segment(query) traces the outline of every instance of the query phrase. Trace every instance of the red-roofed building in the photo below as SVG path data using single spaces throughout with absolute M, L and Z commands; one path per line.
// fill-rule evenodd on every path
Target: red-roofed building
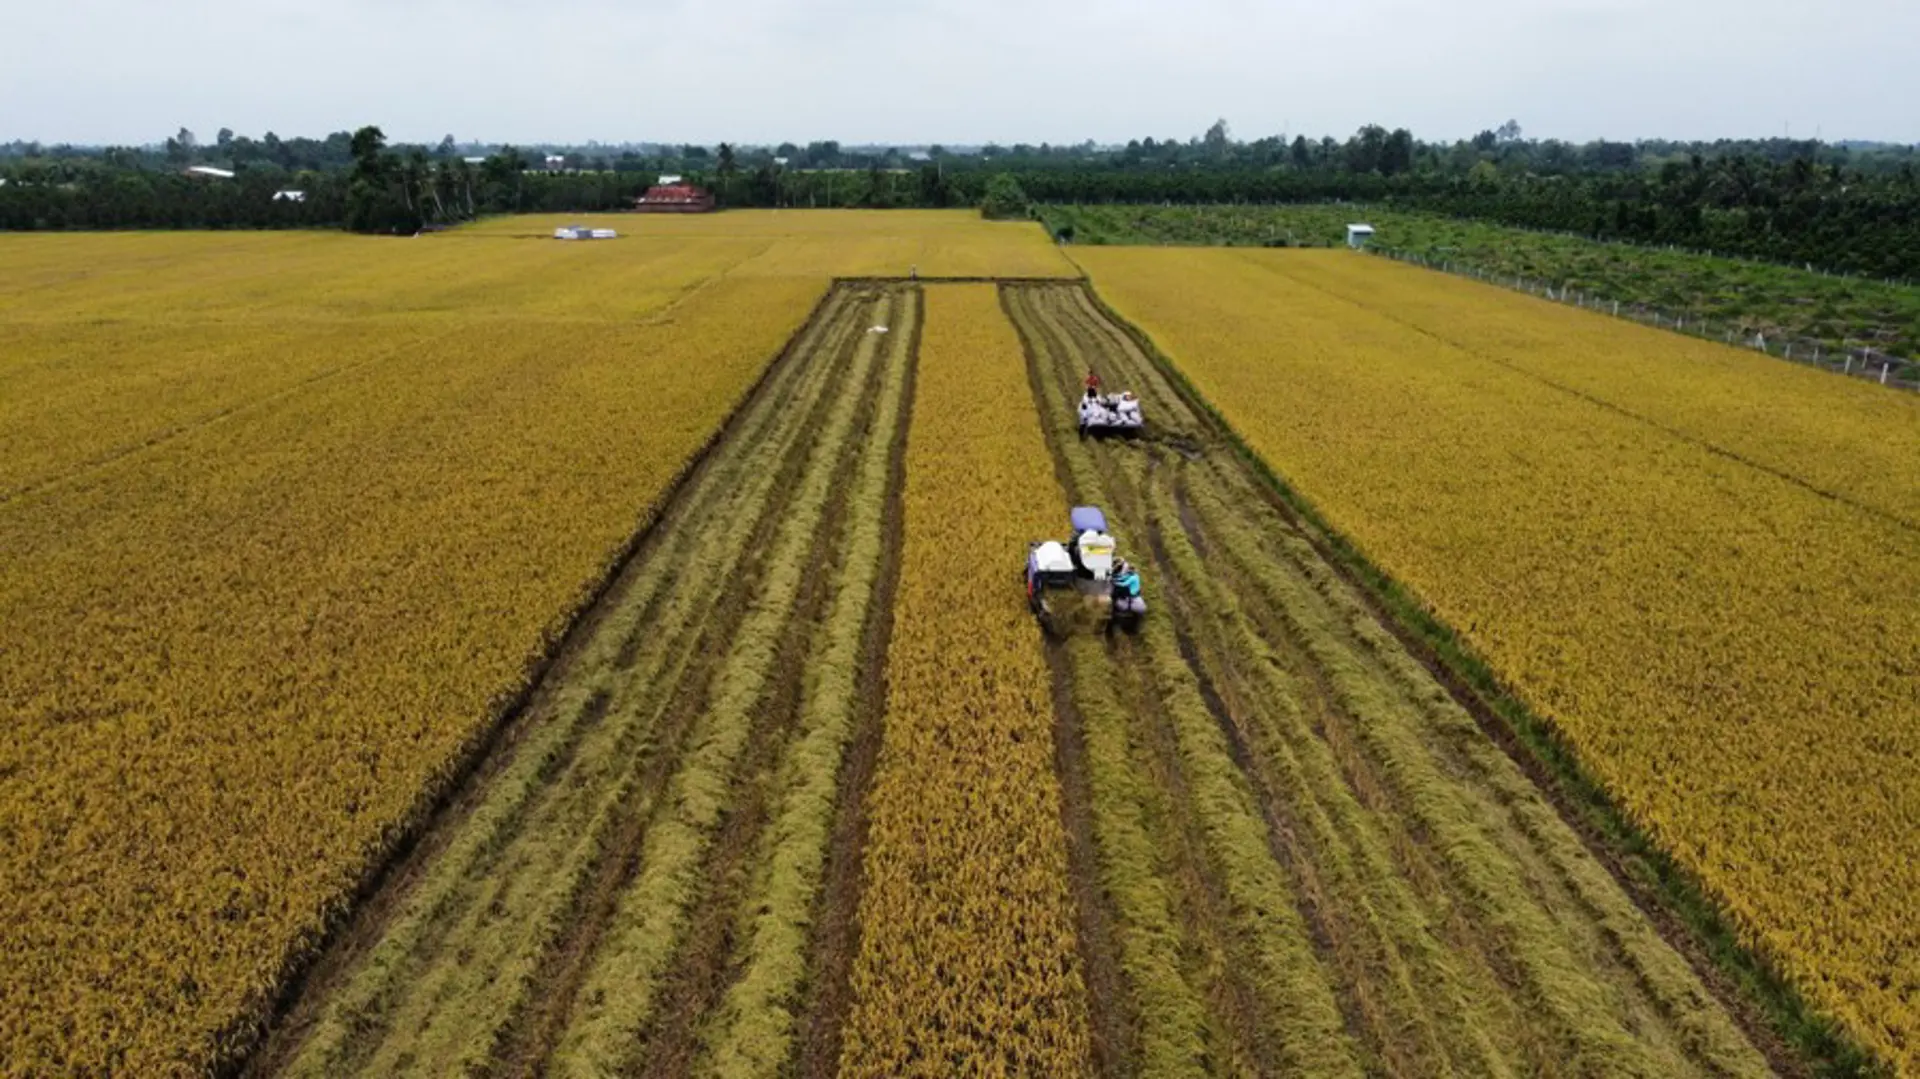
M 642 212 L 706 212 L 714 209 L 715 200 L 712 194 L 696 186 L 689 184 L 672 183 L 655 185 L 636 201 L 635 210 Z

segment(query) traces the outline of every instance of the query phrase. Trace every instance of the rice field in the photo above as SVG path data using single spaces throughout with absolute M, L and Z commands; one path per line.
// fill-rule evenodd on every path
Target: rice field
M 397 241 L 319 234 L 121 234 L 0 237 L 0 632 L 0 777 L 0 951 L 16 959 L 0 977 L 0 1059 L 29 1071 L 190 1073 L 252 1046 L 278 995 L 402 839 L 427 818 L 535 682 L 542 664 L 696 460 L 841 275 L 932 273 L 999 257 L 1037 272 L 1071 272 L 1037 230 L 993 227 L 957 213 L 897 219 L 845 212 L 825 231 L 796 216 L 740 215 L 745 229 L 635 236 L 601 245 L 511 241 L 527 224 Z
M 1728 713 L 1756 732 L 1798 707 L 1832 731 L 1905 683 L 1768 682 L 1742 659 L 1760 612 L 1808 634 L 1828 629 L 1781 598 L 1815 583 L 1835 633 L 1878 615 L 1898 635 L 1903 570 L 1849 537 L 1843 522 L 1912 517 L 1903 436 L 1870 408 L 1841 424 L 1714 351 L 1663 358 L 1659 345 L 1360 261 L 1207 263 L 1192 253 L 1099 251 L 1090 285 L 1038 228 L 941 213 L 829 211 L 613 218 L 622 240 L 565 245 L 543 239 L 561 219 L 514 218 L 411 241 L 312 235 L 0 236 L 0 700 L 0 880 L 0 1073 L 291 1076 L 1498 1075 L 1751 1076 L 1812 1068 L 1565 806 L 1497 725 L 1261 473 L 1269 465 L 1479 648 L 1743 919 L 1777 916 L 1739 897 L 1759 847 L 1696 806 L 1853 782 L 1860 836 L 1889 835 L 1904 797 L 1879 774 L 1828 756 L 1789 776 L 1764 737 L 1700 758 Z M 1060 537 L 1071 505 L 1100 504 L 1145 580 L 1150 613 L 1137 633 L 1042 633 L 1018 578 L 1028 541 Z M 1701 491 L 1728 497 L 1733 530 L 1694 529 L 1685 576 L 1620 496 L 1630 468 L 1676 513 Z M 1149 432 L 1127 443 L 1077 438 L 1073 403 L 1088 368 L 1143 398 Z M 1596 612 L 1603 597 L 1669 616 L 1690 586 L 1721 605 L 1668 638 Z M 1902 1036 L 1898 988 L 1818 999 L 1851 1024 Z M 1574 549 L 1592 560 L 1552 617 L 1531 592 Z M 1775 530 L 1802 555 L 1735 585 Z M 1653 728 L 1683 780 L 1630 756 Z M 1815 989 L 1831 969 L 1788 959 L 1790 973 Z M 1905 869 L 1868 858 L 1877 888 Z M 1856 972 L 1903 974 L 1858 952 Z M 1869 469 L 1819 459 L 1838 446 Z
M 1775 960 L 1814 1001 L 1900 1069 L 1915 1070 L 1920 994 L 1920 864 L 1904 854 L 1920 836 L 1920 565 L 1920 400 L 1809 370 L 1346 252 L 1232 252 L 1099 249 L 1079 253 L 1102 295 L 1146 332 L 1278 472 L 1375 562 L 1465 638 L 1515 693 L 1554 724 L 1627 811 L 1716 895 L 1751 946 Z

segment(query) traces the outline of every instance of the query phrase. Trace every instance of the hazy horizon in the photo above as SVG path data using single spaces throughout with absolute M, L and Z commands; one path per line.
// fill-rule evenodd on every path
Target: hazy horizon
M 1425 141 L 1452 141 L 1515 118 L 1529 137 L 1574 141 L 1793 137 L 1920 144 L 1920 70 L 1873 43 L 1920 40 L 1920 6 L 1889 0 L 1838 0 L 1823 6 L 1725 0 L 1473 0 L 1444 8 L 1405 0 L 1359 0 L 1339 7 L 1204 0 L 1178 8 L 1126 0 L 1095 11 L 1056 3 L 834 0 L 808 5 L 749 0 L 716 15 L 683 0 L 621 5 L 604 0 L 551 0 L 547 3 L 344 0 L 329 6 L 198 0 L 159 9 L 122 0 L 80 0 L 10 12 L 0 23 L 12 48 L 0 75 L 0 139 L 91 145 L 156 143 L 183 125 L 210 143 L 218 129 L 315 137 L 375 122 L 396 142 L 581 143 L 841 142 L 845 144 L 1121 143 L 1143 137 L 1188 139 L 1222 116 L 1243 140 L 1278 134 L 1344 138 L 1366 122 L 1408 128 Z

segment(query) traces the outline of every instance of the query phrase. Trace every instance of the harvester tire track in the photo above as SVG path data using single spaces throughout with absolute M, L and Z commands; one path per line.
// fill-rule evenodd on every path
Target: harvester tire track
M 1048 641 L 1047 656 L 1054 701 L 1056 770 L 1061 780 L 1061 818 L 1068 845 L 1069 871 L 1077 922 L 1077 940 L 1088 992 L 1094 1064 L 1099 1075 L 1132 1076 L 1140 1072 L 1137 1010 L 1126 993 L 1113 915 L 1107 908 L 1099 882 L 1099 853 L 1096 843 L 1086 735 L 1083 720 L 1072 698 L 1071 660 L 1059 642 Z M 1036 401 L 1044 400 L 1042 375 L 1032 343 L 1023 341 L 1030 390 Z M 1057 483 L 1066 491 L 1073 492 L 1074 482 L 1058 452 L 1051 453 Z M 1017 326 L 1024 324 L 1012 307 L 1021 294 L 1003 287 L 999 295 L 1002 309 Z

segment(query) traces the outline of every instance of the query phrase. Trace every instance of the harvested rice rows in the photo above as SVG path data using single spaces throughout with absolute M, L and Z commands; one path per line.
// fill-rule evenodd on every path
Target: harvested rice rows
M 1143 1074 L 1264 1073 L 1439 1075 L 1601 1074 L 1658 1076 L 1766 1074 L 1769 1065 L 1721 1005 L 1523 775 L 1277 510 L 1219 437 L 1079 287 L 1008 287 L 1004 299 L 1029 348 L 1034 386 L 1060 479 L 1077 501 L 1104 505 L 1128 556 L 1142 566 L 1155 608 L 1138 637 L 1066 640 L 1054 656 L 1084 757 L 1084 784 L 1068 783 L 1067 798 L 1091 814 L 1098 876 L 1137 1034 L 1123 1056 Z M 1153 434 L 1137 445 L 1076 441 L 1070 400 L 1088 366 L 1143 396 Z
M 329 956 L 253 1070 L 286 1074 L 603 1074 L 642 1068 L 768 1075 L 797 1024 L 790 1010 L 809 966 L 801 943 L 822 889 L 841 760 L 870 715 L 857 688 L 878 647 L 870 628 L 887 587 L 889 495 L 907 399 L 920 297 L 912 290 L 838 290 L 682 493 L 510 735 L 512 742 Z

